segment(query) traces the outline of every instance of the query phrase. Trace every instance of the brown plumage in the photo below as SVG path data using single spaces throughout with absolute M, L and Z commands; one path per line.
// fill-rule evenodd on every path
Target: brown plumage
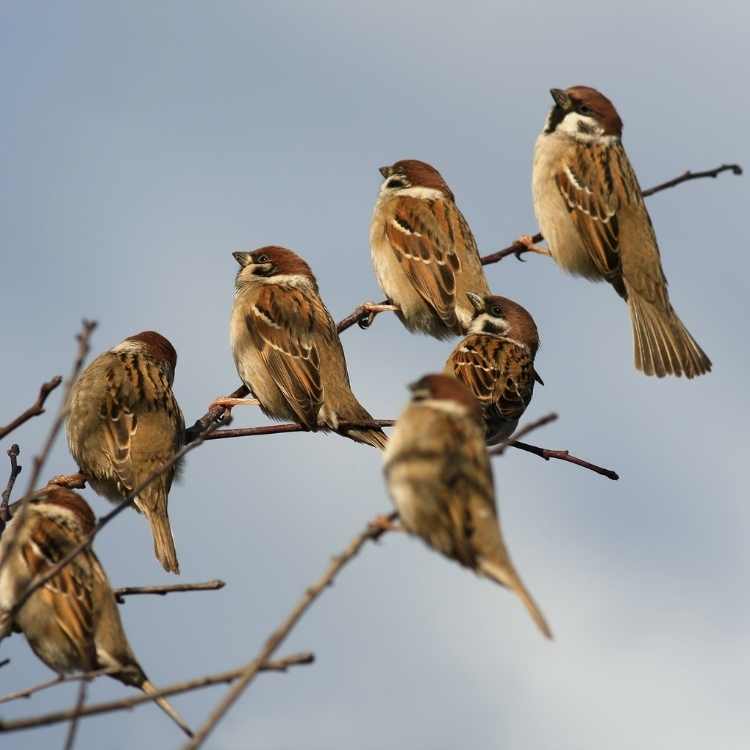
M 484 439 L 484 426 L 481 406 L 464 385 L 454 378 L 444 375 L 427 375 L 409 387 L 413 393 L 412 401 L 400 416 L 384 453 L 384 471 L 387 485 L 402 525 L 407 531 L 422 538 L 433 549 L 469 568 L 512 590 L 522 601 L 542 633 L 549 639 L 551 632 L 541 612 L 516 571 L 504 542 L 498 519 L 491 465 Z
M 92 549 L 86 548 L 45 584 L 34 592 L 12 620 L 0 618 L 0 639 L 8 635 L 14 627 L 23 632 L 34 653 L 50 668 L 60 674 L 92 671 L 106 668 L 118 670 L 110 676 L 152 695 L 155 691 L 132 651 L 124 631 L 115 599 L 105 572 Z M 42 575 L 89 536 L 95 525 L 94 513 L 80 495 L 56 485 L 49 485 L 31 500 L 23 525 L 19 526 L 20 512 L 7 526 L 0 541 L 0 558 L 6 562 L 0 572 L 0 614 L 10 612 L 35 578 Z M 192 731 L 167 700 L 160 698 L 155 701 L 189 737 Z
M 270 245 L 250 253 L 237 252 L 233 255 L 240 265 L 236 280 L 236 290 L 230 325 L 230 334 L 235 362 L 239 375 L 258 400 L 265 414 L 276 419 L 294 421 L 311 430 L 337 429 L 339 422 L 372 420 L 371 416 L 358 401 L 351 390 L 344 352 L 333 320 L 319 295 L 317 282 L 308 264 L 293 251 Z M 382 449 L 386 442 L 386 435 L 379 428 L 347 431 L 347 435 L 356 441 Z
M 711 362 L 677 316 L 670 302 L 656 237 L 637 179 L 621 142 L 622 122 L 610 100 L 594 89 L 582 85 L 565 90 L 553 89 L 554 106 L 535 147 L 533 178 L 534 207 L 541 230 L 557 263 L 569 272 L 594 280 L 607 280 L 629 305 L 633 331 L 636 368 L 648 375 L 682 375 L 689 378 L 711 371 Z
M 156 332 L 146 331 L 127 338 L 117 346 L 95 359 L 83 373 L 73 388 L 67 427 L 68 442 L 72 455 L 96 492 L 118 503 L 178 451 L 184 443 L 184 420 L 171 388 L 176 364 L 176 353 L 169 341 Z M 168 515 L 168 494 L 178 467 L 172 467 L 140 492 L 134 503 L 137 510 L 144 513 L 151 526 L 156 556 L 167 571 L 178 573 L 179 567 Z
M 487 442 L 492 445 L 501 442 L 512 435 L 520 418 L 531 401 L 535 382 L 542 382 L 534 368 L 534 360 L 539 344 L 539 337 L 533 318 L 525 309 L 510 299 L 498 296 L 481 297 L 470 293 L 469 298 L 473 305 L 475 312 L 468 336 L 459 343 L 448 358 L 443 372 L 456 378 L 466 385 L 482 406 Z
M 475 241 L 468 224 L 455 203 L 454 195 L 438 171 L 429 164 L 416 160 L 402 160 L 380 170 L 384 178 L 375 207 L 370 229 L 370 243 L 374 269 L 381 287 L 388 297 L 398 308 L 397 315 L 408 329 L 441 338 L 465 333 L 471 318 L 471 308 L 465 299 L 467 291 L 483 295 L 489 293 Z

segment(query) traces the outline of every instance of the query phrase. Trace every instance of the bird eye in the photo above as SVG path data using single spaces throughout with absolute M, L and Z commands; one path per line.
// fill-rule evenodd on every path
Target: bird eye
M 266 263 L 270 261 L 270 259 L 268 255 L 263 254 L 259 256 L 257 256 L 256 261 L 259 263 Z
M 591 116 L 594 114 L 593 110 L 589 107 L 585 105 L 581 104 L 577 108 L 578 113 L 584 116 Z
M 495 305 L 490 310 L 491 314 L 495 317 L 501 317 L 502 315 L 502 309 L 499 305 Z
M 390 178 L 386 184 L 387 188 L 398 189 L 405 187 L 404 181 L 400 178 L 394 177 L 395 178 Z

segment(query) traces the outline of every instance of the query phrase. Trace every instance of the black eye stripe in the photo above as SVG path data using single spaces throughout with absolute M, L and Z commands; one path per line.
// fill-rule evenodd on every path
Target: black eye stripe
M 401 188 L 405 187 L 405 183 L 402 179 L 398 178 L 391 178 L 387 181 L 386 186 L 390 188 Z

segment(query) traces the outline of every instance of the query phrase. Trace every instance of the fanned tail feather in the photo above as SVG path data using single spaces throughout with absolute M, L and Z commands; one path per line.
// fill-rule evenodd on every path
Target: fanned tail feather
M 664 377 L 665 375 L 684 376 L 689 379 L 710 372 L 712 363 L 685 327 L 671 306 L 666 310 L 645 300 L 628 287 L 628 302 L 633 329 L 635 368 L 650 376 Z

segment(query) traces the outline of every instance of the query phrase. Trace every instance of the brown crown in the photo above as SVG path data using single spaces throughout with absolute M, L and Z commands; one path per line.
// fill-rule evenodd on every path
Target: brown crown
M 411 186 L 416 187 L 424 187 L 439 190 L 452 200 L 454 200 L 454 195 L 438 170 L 429 164 L 419 160 L 408 159 L 397 161 L 390 168 L 392 174 L 403 174 Z
M 93 512 L 87 502 L 77 493 L 58 485 L 49 485 L 39 494 L 38 499 L 43 502 L 59 506 L 73 513 L 77 518 L 83 533 L 87 535 L 95 529 L 96 519 Z
M 606 135 L 622 136 L 623 123 L 613 104 L 604 94 L 593 88 L 581 85 L 568 87 L 565 92 L 574 104 L 583 104 L 591 109 L 602 126 Z
M 273 265 L 273 271 L 271 275 L 300 275 L 308 277 L 317 287 L 317 281 L 308 263 L 294 251 L 278 246 L 266 246 L 257 249 L 251 253 L 254 263 L 258 263 L 261 256 L 268 256 L 269 260 Z
M 442 374 L 427 374 L 410 387 L 416 391 L 425 389 L 429 392 L 431 399 L 453 401 L 466 407 L 470 415 L 480 423 L 483 422 L 482 410 L 478 401 L 465 385 L 454 377 Z
M 134 341 L 139 342 L 145 345 L 152 357 L 165 362 L 169 364 L 173 371 L 176 367 L 177 355 L 176 351 L 172 345 L 165 337 L 154 331 L 144 331 L 126 338 L 126 341 Z

